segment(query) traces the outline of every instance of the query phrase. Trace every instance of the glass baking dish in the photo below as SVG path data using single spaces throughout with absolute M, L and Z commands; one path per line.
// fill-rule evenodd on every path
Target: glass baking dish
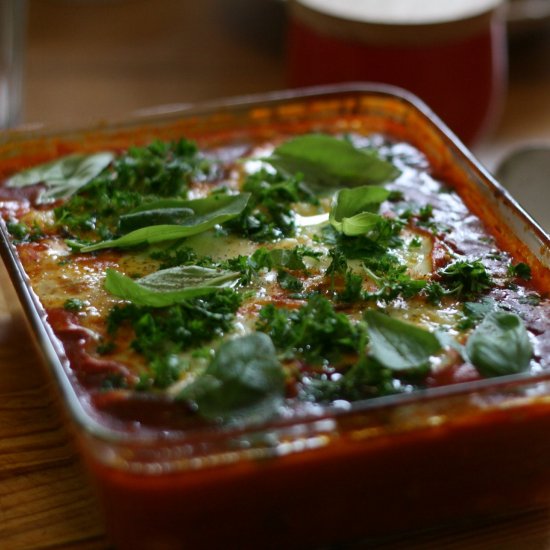
M 49 325 L 45 311 L 33 291 L 3 224 L 0 228 L 2 255 L 39 347 L 58 384 L 81 450 L 104 510 L 109 535 L 117 548 L 279 548 L 327 546 L 447 522 L 523 509 L 550 499 L 550 372 L 506 376 L 363 401 L 248 428 L 153 429 L 116 429 L 88 408 L 85 395 L 72 374 L 63 348 Z M 546 294 L 550 288 L 550 239 L 421 101 L 401 90 L 377 85 L 348 84 L 215 102 L 79 131 L 56 133 L 14 134 L 0 145 L 0 175 L 6 176 L 25 164 L 39 163 L 77 150 L 87 152 L 147 143 L 154 138 L 173 139 L 183 136 L 196 140 L 200 146 L 241 145 L 259 137 L 268 138 L 280 132 L 341 131 L 377 132 L 408 142 L 428 155 L 433 172 L 455 187 L 472 212 L 481 217 L 500 247 L 530 266 L 539 292 Z

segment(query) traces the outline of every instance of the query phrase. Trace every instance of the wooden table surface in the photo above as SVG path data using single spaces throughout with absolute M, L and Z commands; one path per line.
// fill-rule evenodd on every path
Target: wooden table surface
M 197 2 L 171 0 L 30 0 L 26 65 L 25 124 L 44 123 L 49 126 L 81 125 L 151 107 L 284 88 L 284 4 L 276 0 L 201 0 Z M 91 486 L 84 473 L 57 402 L 55 392 L 37 354 L 7 276 L 0 265 L 0 537 L 1 549 L 103 549 L 108 547 Z M 475 150 L 490 169 L 512 148 L 523 141 L 550 141 L 550 31 L 512 41 L 510 92 L 500 124 L 490 140 Z M 409 548 L 550 550 L 550 509 L 538 509 L 502 519 L 420 533 L 411 538 L 396 537 L 377 542 L 376 548 L 390 549 Z

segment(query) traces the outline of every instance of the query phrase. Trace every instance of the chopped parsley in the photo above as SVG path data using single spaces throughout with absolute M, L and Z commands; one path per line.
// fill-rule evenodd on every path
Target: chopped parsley
M 364 345 L 365 328 L 362 323 L 354 323 L 343 313 L 337 313 L 330 301 L 319 295 L 313 295 L 305 305 L 298 309 L 279 308 L 270 303 L 260 310 L 256 328 L 270 336 L 278 351 L 286 359 L 295 358 L 303 360 L 313 365 L 333 364 L 345 360 L 346 356 L 350 354 L 356 356 Z
M 406 266 L 400 263 L 397 257 L 389 253 L 385 253 L 377 257 L 370 258 L 366 258 L 363 262 L 372 280 L 377 284 L 378 291 L 366 294 L 365 299 L 382 300 L 386 302 L 390 302 L 400 296 L 407 298 L 411 298 L 421 292 L 427 286 L 427 281 L 420 279 L 414 279 L 408 275 Z
M 509 277 L 514 277 L 526 280 L 531 280 L 531 268 L 526 264 L 522 262 L 518 263 L 509 265 L 507 272 Z
M 241 302 L 241 295 L 230 289 L 219 289 L 218 291 L 205 297 L 192 299 L 187 302 L 163 308 L 156 308 L 136 305 L 131 303 L 114 306 L 109 313 L 107 320 L 109 334 L 113 339 L 121 326 L 129 326 L 135 334 L 130 346 L 149 361 L 151 385 L 160 388 L 165 387 L 176 380 L 182 366 L 178 353 L 210 341 L 231 330 L 235 313 Z
M 279 269 L 277 273 L 277 280 L 282 289 L 287 290 L 294 292 L 300 292 L 303 288 L 303 284 L 301 280 L 288 271 L 283 269 Z
M 244 212 L 236 219 L 227 224 L 227 228 L 232 232 L 259 242 L 271 241 L 294 235 L 296 229 L 294 212 L 291 204 L 301 202 L 315 205 L 319 204 L 318 198 L 303 181 L 300 175 L 287 177 L 278 171 L 274 172 L 263 169 L 247 176 L 241 190 L 252 194 L 248 204 Z
M 112 163 L 62 205 L 54 209 L 56 223 L 74 236 L 98 236 L 102 239 L 110 239 L 115 235 L 120 216 L 131 211 L 142 204 L 161 198 L 186 196 L 188 184 L 194 179 L 199 180 L 209 178 L 213 173 L 213 163 L 202 156 L 193 142 L 182 139 L 175 142 L 166 142 L 156 141 L 145 147 L 133 147 L 114 159 Z
M 319 374 L 313 373 L 305 378 L 298 397 L 306 401 L 329 403 L 339 400 L 353 401 L 398 393 L 401 386 L 395 383 L 395 378 L 391 371 L 378 363 L 374 360 L 364 357 L 348 368 L 343 374 L 339 373 L 331 375 L 325 373 Z
M 363 277 L 348 270 L 345 274 L 345 280 L 344 289 L 336 295 L 337 300 L 348 303 L 352 303 L 360 300 L 363 296 L 362 288 L 363 284 Z
M 257 277 L 262 270 L 270 270 L 274 269 L 280 272 L 286 272 L 286 270 L 307 272 L 306 266 L 304 262 L 304 257 L 309 257 L 315 259 L 319 258 L 322 254 L 308 247 L 302 246 L 298 246 L 292 249 L 274 248 L 270 250 L 264 247 L 260 247 L 250 256 L 239 256 L 227 260 L 218 264 L 222 268 L 240 272 L 241 276 L 240 282 L 242 286 L 247 285 Z M 283 280 L 287 275 L 282 275 Z
M 171 245 L 165 248 L 151 252 L 151 258 L 159 261 L 161 269 L 187 265 L 201 265 L 207 267 L 211 267 L 214 263 L 211 258 L 197 254 L 195 250 L 185 244 L 178 241 L 175 245 Z
M 462 298 L 469 298 L 474 297 L 488 290 L 493 286 L 493 282 L 486 268 L 480 260 L 469 261 L 463 260 L 459 260 L 450 264 L 438 272 L 441 282 L 448 292 Z
M 86 305 L 86 302 L 82 300 L 74 298 L 70 298 L 65 301 L 63 306 L 65 310 L 75 312 L 82 310 Z
M 14 239 L 14 244 L 37 241 L 44 237 L 44 232 L 40 226 L 36 223 L 30 226 L 22 222 L 9 221 L 5 224 L 7 229 Z

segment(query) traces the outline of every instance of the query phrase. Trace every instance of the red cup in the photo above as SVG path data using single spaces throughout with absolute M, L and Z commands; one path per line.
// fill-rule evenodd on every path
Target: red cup
M 290 23 L 288 37 L 288 76 L 290 86 L 295 87 L 351 81 L 379 82 L 399 86 L 417 95 L 467 144 L 472 145 L 485 136 L 496 120 L 501 108 L 506 88 L 507 64 L 506 29 L 502 0 L 432 0 L 419 3 L 408 0 L 385 0 L 385 11 L 379 10 L 380 2 L 375 0 L 290 0 Z M 406 13 L 404 9 L 414 3 L 414 12 Z

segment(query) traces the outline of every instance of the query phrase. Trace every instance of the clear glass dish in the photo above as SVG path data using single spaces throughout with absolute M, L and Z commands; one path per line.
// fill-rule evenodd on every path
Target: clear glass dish
M 531 506 L 550 497 L 550 372 L 510 376 L 361 401 L 345 407 L 335 407 L 252 428 L 204 428 L 189 430 L 120 429 L 109 425 L 88 407 L 85 393 L 74 379 L 63 349 L 47 321 L 47 316 L 29 283 L 3 225 L 1 251 L 36 340 L 60 388 L 69 417 L 101 501 L 111 539 L 117 548 L 316 547 L 481 515 L 500 513 Z M 388 87 L 351 84 L 227 100 L 85 130 L 56 133 L 15 134 L 0 145 L 0 175 L 10 174 L 24 163 L 38 163 L 76 150 L 88 152 L 185 136 L 207 146 L 246 144 L 249 140 L 289 132 L 350 130 L 382 133 L 410 143 L 428 155 L 433 171 L 455 187 L 472 212 L 480 217 L 501 248 L 529 264 L 541 294 L 550 290 L 550 239 L 425 106 L 404 91 Z

